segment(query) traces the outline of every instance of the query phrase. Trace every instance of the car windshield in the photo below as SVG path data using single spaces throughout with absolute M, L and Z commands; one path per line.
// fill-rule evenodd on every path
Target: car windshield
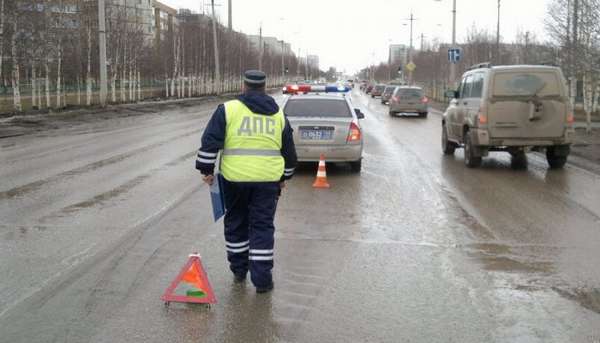
M 289 117 L 351 117 L 352 115 L 348 106 L 344 99 L 292 99 L 287 102 L 283 112 Z
M 531 96 L 535 95 L 542 96 L 547 96 L 560 95 L 560 83 L 556 73 L 552 72 L 503 72 L 495 75 L 493 85 L 493 96 Z
M 401 97 L 419 97 L 419 98 L 423 96 L 423 93 L 421 89 L 399 89 L 396 94 L 397 95 Z
M 384 91 L 384 93 L 389 94 L 390 94 L 394 91 L 395 87 L 386 87 Z

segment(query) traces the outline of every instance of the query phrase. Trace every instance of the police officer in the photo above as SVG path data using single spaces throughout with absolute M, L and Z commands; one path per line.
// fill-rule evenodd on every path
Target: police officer
M 244 73 L 244 92 L 238 98 L 219 105 L 210 120 L 202 136 L 202 144 L 197 156 L 196 167 L 204 176 L 203 181 L 210 185 L 215 181 L 213 175 L 219 149 L 221 151 L 220 171 L 224 178 L 224 194 L 227 211 L 224 220 L 227 257 L 236 282 L 244 282 L 249 271 L 257 293 L 264 293 L 273 290 L 272 276 L 274 239 L 274 218 L 278 199 L 285 182 L 293 176 L 297 161 L 291 126 L 274 99 L 265 93 L 266 75 L 262 71 L 250 70 Z

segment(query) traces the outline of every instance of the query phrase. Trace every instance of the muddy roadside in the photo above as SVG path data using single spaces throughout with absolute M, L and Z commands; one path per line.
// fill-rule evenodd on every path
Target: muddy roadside
M 152 114 L 156 115 L 183 112 L 189 112 L 192 108 L 219 103 L 235 98 L 237 93 L 218 96 L 208 96 L 183 99 L 142 101 L 137 103 L 108 105 L 105 109 L 98 106 L 92 107 L 74 107 L 59 111 L 30 111 L 25 113 L 0 115 L 0 139 L 37 133 L 49 130 L 69 128 L 88 123 L 111 119 L 131 117 Z M 273 95 L 278 92 L 279 88 L 269 90 L 269 94 Z
M 582 168 L 600 175 L 600 122 L 594 120 L 592 131 L 588 133 L 585 128 L 584 118 L 581 116 L 576 116 L 576 120 L 574 141 L 571 147 L 571 154 L 569 157 L 569 163 L 578 167 Z M 431 102 L 431 106 L 437 110 L 444 112 L 448 104 L 436 102 Z

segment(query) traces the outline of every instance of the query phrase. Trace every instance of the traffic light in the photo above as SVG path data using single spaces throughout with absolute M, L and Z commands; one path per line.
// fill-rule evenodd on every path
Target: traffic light
M 285 74 L 288 74 L 289 72 L 289 67 L 285 67 Z

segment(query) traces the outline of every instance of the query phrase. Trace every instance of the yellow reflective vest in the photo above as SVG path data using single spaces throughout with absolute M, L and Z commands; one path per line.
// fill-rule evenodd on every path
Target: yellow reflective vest
M 220 168 L 222 174 L 226 180 L 233 182 L 275 182 L 280 180 L 284 172 L 284 159 L 281 155 L 282 135 L 285 124 L 285 120 L 282 110 L 273 115 L 265 115 L 253 113 L 245 104 L 238 100 L 225 102 L 226 130 L 224 148 Z

